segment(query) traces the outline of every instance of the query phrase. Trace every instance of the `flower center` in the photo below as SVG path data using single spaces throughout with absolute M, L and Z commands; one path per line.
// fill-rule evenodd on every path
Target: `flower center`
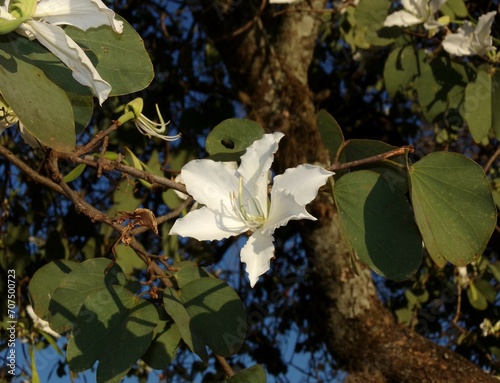
M 245 199 L 243 195 L 243 181 L 241 176 L 239 179 L 239 188 L 238 193 L 234 192 L 231 194 L 231 198 L 234 210 L 237 214 L 245 223 L 250 230 L 254 230 L 258 228 L 263 225 L 266 220 L 266 215 L 259 202 L 257 198 L 253 197 L 247 198 Z

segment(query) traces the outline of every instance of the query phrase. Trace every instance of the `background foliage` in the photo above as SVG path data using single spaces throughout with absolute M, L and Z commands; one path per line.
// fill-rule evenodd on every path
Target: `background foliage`
M 318 115 L 318 125 L 332 161 L 348 162 L 410 143 L 417 149 L 410 156 L 409 179 L 399 169 L 408 162 L 402 155 L 385 167 L 344 174 L 335 185 L 334 199 L 340 212 L 360 181 L 376 186 L 384 176 L 405 196 L 409 182 L 416 220 L 401 222 L 385 215 L 384 244 L 404 235 L 414 245 L 404 249 L 397 241 L 392 250 L 412 260 L 392 269 L 394 262 L 382 266 L 358 250 L 358 256 L 382 275 L 389 274 L 396 282 L 373 274 L 381 299 L 399 321 L 437 343 L 449 347 L 486 370 L 499 374 L 499 329 L 484 331 L 487 320 L 494 326 L 500 314 L 498 296 L 500 275 L 498 226 L 489 241 L 479 240 L 482 254 L 471 252 L 464 263 L 458 254 L 475 240 L 450 241 L 441 230 L 423 222 L 419 215 L 439 203 L 434 196 L 418 191 L 423 184 L 443 182 L 450 193 L 448 202 L 458 198 L 465 209 L 455 216 L 434 219 L 449 229 L 469 211 L 478 212 L 475 198 L 469 203 L 453 193 L 454 188 L 466 189 L 477 183 L 492 188 L 497 208 L 500 203 L 498 89 L 498 62 L 491 64 L 481 58 L 453 59 L 439 48 L 440 35 L 429 38 L 418 30 L 403 33 L 400 28 L 382 29 L 383 20 L 395 5 L 385 0 L 361 0 L 357 7 L 346 4 L 321 14 L 322 25 L 307 78 L 317 110 L 328 110 Z M 109 257 L 117 238 L 115 231 L 76 212 L 71 203 L 27 177 L 4 158 L 0 156 L 1 185 L 0 275 L 3 282 L 9 269 L 15 269 L 18 280 L 18 300 L 21 329 L 19 334 L 32 347 L 42 349 L 56 345 L 49 335 L 35 328 L 25 312 L 29 293 L 45 291 L 36 287 L 35 271 L 43 269 L 50 274 L 48 291 L 60 290 L 36 313 L 47 320 L 50 306 L 74 297 L 75 291 L 86 296 L 80 300 L 123 335 L 123 325 L 118 315 L 122 308 L 129 311 L 146 338 L 152 336 L 152 323 L 161 322 L 150 350 L 140 338 L 136 340 L 146 353 L 144 361 L 168 381 L 220 381 L 225 376 L 202 346 L 207 345 L 221 355 L 229 356 L 243 341 L 240 328 L 228 329 L 236 338 L 233 350 L 211 338 L 213 327 L 226 321 L 223 316 L 248 318 L 247 338 L 240 352 L 229 360 L 235 371 L 261 363 L 270 377 L 288 382 L 292 373 L 313 381 L 330 381 L 347 367 L 329 353 L 315 325 L 314 295 L 316 281 L 311 276 L 299 224 L 294 223 L 277 231 L 276 258 L 269 273 L 251 290 L 240 262 L 238 238 L 209 243 L 167 236 L 172 221 L 161 224 L 158 237 L 150 229 L 136 236 L 150 254 L 169 256 L 178 268 L 175 279 L 182 296 L 172 289 L 162 297 L 171 301 L 168 317 L 151 294 L 138 302 L 130 297 L 141 288 L 136 281 L 148 282 L 148 272 L 131 247 L 117 246 L 116 280 L 112 290 L 105 288 L 104 269 L 110 262 L 94 258 Z M 225 119 L 246 116 L 246 99 L 228 76 L 220 54 L 199 23 L 204 8 L 194 1 L 115 1 L 112 7 L 140 33 L 154 66 L 154 78 L 146 90 L 120 96 L 136 89 L 119 92 L 91 115 L 88 94 L 79 99 L 83 105 L 77 118 L 76 141 L 83 144 L 117 117 L 117 108 L 137 96 L 144 97 L 147 115 L 152 117 L 157 102 L 173 130 L 182 132 L 182 140 L 169 144 L 145 138 L 129 123 L 110 135 L 108 153 L 123 153 L 129 165 L 140 161 L 155 174 L 174 178 L 184 163 L 196 157 L 238 155 L 247 146 L 229 135 L 236 145 L 228 150 L 221 139 L 204 142 L 210 131 Z M 70 185 L 85 192 L 85 201 L 111 216 L 143 206 L 162 216 L 179 207 L 182 201 L 173 191 L 150 188 L 130 176 L 123 177 L 117 170 L 97 178 L 96 170 L 87 167 Z M 82 328 L 82 334 L 71 334 L 67 347 L 68 361 L 57 355 L 51 374 L 68 376 L 67 362 L 74 371 L 85 370 L 97 360 L 120 369 L 119 377 L 127 373 L 145 380 L 150 369 L 142 362 L 106 351 L 106 340 L 83 362 L 79 352 L 91 347 L 83 342 L 98 330 Z M 196 301 L 206 288 L 228 289 L 226 284 L 208 276 L 212 272 L 235 288 L 240 298 L 225 293 L 226 309 L 219 311 L 221 318 L 208 323 L 201 319 L 198 332 L 178 326 L 186 316 L 203 318 L 203 305 L 186 306 L 187 297 Z M 44 160 L 44 153 L 27 148 L 16 129 L 9 129 L 0 136 L 0 143 L 35 170 Z M 498 8 L 498 1 L 448 1 L 442 12 L 453 19 L 474 18 Z M 446 171 L 434 180 L 427 172 L 440 162 L 438 150 L 463 154 L 471 160 L 453 155 L 446 160 L 457 172 Z M 97 268 L 94 281 L 86 271 L 80 286 L 65 286 L 64 278 L 88 266 Z M 91 294 L 108 293 L 107 302 L 123 302 L 125 308 L 111 305 L 103 312 L 92 306 Z M 471 227 L 490 226 L 496 219 L 486 209 L 471 222 Z M 270 5 L 262 15 L 270 29 L 284 8 Z M 444 237 L 437 240 L 438 257 L 419 252 L 421 233 L 431 254 L 435 232 Z M 345 232 L 365 214 L 349 207 L 354 216 L 342 222 Z M 373 208 L 373 216 L 383 215 L 384 196 L 382 192 Z M 56 126 L 74 126 L 45 119 L 40 134 Z M 2 72 L 0 88 L 12 88 L 13 77 Z M 412 215 L 404 197 L 395 216 Z M 473 260 L 465 276 L 445 259 L 461 265 Z M 467 235 L 474 230 L 456 228 L 453 238 Z M 69 174 L 76 164 L 59 164 L 63 174 Z M 226 122 L 218 126 L 219 134 L 232 134 Z M 212 6 L 221 8 L 221 24 L 226 4 L 217 0 Z M 472 159 L 485 170 L 487 178 L 481 177 Z M 367 148 L 365 139 L 384 141 Z M 175 353 L 181 339 L 193 338 Z M 78 323 L 79 307 L 75 307 L 72 322 Z M 6 52 L 11 45 L 0 42 L 0 52 Z M 75 99 L 61 93 L 61 98 L 75 104 Z M 60 326 L 72 327 L 66 316 Z M 498 38 L 498 19 L 492 34 Z M 106 373 L 102 363 L 96 375 Z M 381 227 L 378 219 L 370 225 Z M 228 6 L 238 8 L 238 1 Z

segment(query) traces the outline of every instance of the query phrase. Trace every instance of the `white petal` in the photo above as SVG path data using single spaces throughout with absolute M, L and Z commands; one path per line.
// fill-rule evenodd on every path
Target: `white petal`
M 107 98 L 111 90 L 110 84 L 103 80 L 89 59 L 84 52 L 72 39 L 67 36 L 62 28 L 57 26 L 33 20 L 31 20 L 24 24 L 25 27 L 29 26 L 39 42 L 43 45 L 63 62 L 72 72 L 73 77 L 81 84 L 92 88 L 93 92 L 99 99 L 101 105 Z
M 279 141 L 283 138 L 284 133 L 274 133 L 272 134 L 266 134 L 247 148 L 246 152 L 241 158 L 241 164 L 238 169 L 238 173 L 243 179 L 243 186 L 247 189 L 251 196 L 256 198 L 264 210 L 267 206 L 268 173 L 274 159 L 274 154 L 277 150 Z
M 272 235 L 277 228 L 286 225 L 291 220 L 298 220 L 303 219 L 316 220 L 316 218 L 307 212 L 305 208 L 305 204 L 299 204 L 291 193 L 286 190 L 273 187 L 271 194 L 271 204 L 268 218 L 260 230 L 267 235 Z
M 185 237 L 191 237 L 200 240 L 219 240 L 243 233 L 247 231 L 247 227 L 240 221 L 231 216 L 222 215 L 212 211 L 206 207 L 202 207 L 189 213 L 184 217 L 176 220 L 169 233 L 170 235 L 175 234 Z
M 491 32 L 491 28 L 494 20 L 494 18 L 497 12 L 493 11 L 479 17 L 477 27 L 476 25 L 475 32 L 477 35 L 479 40 L 487 45 L 492 45 L 486 41 L 489 36 Z
M 220 162 L 216 162 L 208 159 L 194 160 L 184 166 L 181 171 L 182 178 L 190 195 L 198 202 L 205 205 L 214 211 L 227 213 L 228 211 L 232 211 L 233 204 L 231 198 L 232 193 L 237 193 L 239 184 L 234 170 Z
M 274 244 L 273 246 L 274 237 L 265 235 L 258 231 L 251 236 L 246 244 L 241 251 L 241 261 L 246 264 L 246 271 L 249 277 L 251 287 L 253 287 L 258 280 L 259 276 L 269 270 L 270 266 L 270 261 L 274 256 Z
M 459 56 L 470 55 L 474 54 L 474 52 L 471 48 L 471 40 L 462 33 L 457 33 L 453 34 L 450 34 L 446 36 L 442 43 L 443 48 L 449 53 L 455 55 Z
M 419 24 L 423 22 L 424 20 L 410 13 L 405 10 L 400 10 L 402 11 L 397 11 L 387 16 L 386 20 L 384 22 L 384 26 L 388 27 L 393 26 L 410 26 Z
M 43 149 L 43 146 L 38 139 L 27 130 L 21 122 L 19 122 L 19 127 L 23 140 L 30 146 L 35 149 Z
M 422 7 L 422 1 L 427 1 L 425 0 L 401 0 L 401 3 L 406 11 L 415 15 L 419 14 L 420 11 Z
M 276 176 L 274 179 L 274 184 L 271 193 L 271 200 L 273 203 L 273 192 L 275 188 L 279 189 L 283 189 L 290 193 L 300 205 L 305 205 L 313 200 L 317 195 L 319 188 L 324 185 L 329 177 L 335 173 L 330 172 L 319 166 L 305 164 L 297 167 L 287 169 L 284 174 Z
M 114 19 L 115 13 L 111 10 L 100 0 L 42 0 L 38 2 L 34 17 L 37 18 L 43 18 L 45 21 L 55 25 L 72 25 L 82 30 L 103 25 L 111 26 L 116 32 L 121 33 L 123 30 L 123 22 Z

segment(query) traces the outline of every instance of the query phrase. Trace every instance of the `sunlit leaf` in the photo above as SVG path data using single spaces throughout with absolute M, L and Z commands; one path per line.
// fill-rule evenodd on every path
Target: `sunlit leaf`
M 239 372 L 230 378 L 227 383 L 267 383 L 266 373 L 262 365 L 258 364 L 243 370 Z
M 245 152 L 246 148 L 254 142 L 262 137 L 264 133 L 263 129 L 256 121 L 234 118 L 223 121 L 213 129 L 207 137 L 206 142 L 206 149 L 212 159 L 219 161 L 237 161 Z
M 443 266 L 448 261 L 458 266 L 463 266 L 477 259 L 483 252 L 496 224 L 496 211 L 491 192 L 489 181 L 478 164 L 464 156 L 456 153 L 436 152 L 425 157 L 409 168 L 409 172 L 411 184 L 411 198 L 414 209 L 415 218 L 427 249 L 432 258 L 439 266 Z
M 470 132 L 473 138 L 476 142 L 480 142 L 489 135 L 488 133 L 492 126 L 492 109 L 494 108 L 498 109 L 498 105 L 493 106 L 492 101 L 492 83 L 491 78 L 485 71 L 479 71 L 474 82 L 470 82 L 466 87 L 464 108 L 465 114 L 465 118 L 469 126 Z
M 317 116 L 317 126 L 323 143 L 328 150 L 330 155 L 330 160 L 334 159 L 340 146 L 344 143 L 344 137 L 341 129 L 334 117 L 324 110 L 320 110 Z
M 116 15 L 116 19 L 123 21 L 123 31 L 120 35 L 107 26 L 103 26 L 96 28 L 91 28 L 85 31 L 69 26 L 65 28 L 66 33 L 72 38 L 85 50 L 101 76 L 112 85 L 112 90 L 110 96 L 122 95 L 140 91 L 149 85 L 153 78 L 154 74 L 152 64 L 143 42 L 138 33 L 122 18 Z
M 23 42 L 23 38 L 9 35 L 0 36 L 0 88 L 3 96 L 29 132 L 45 145 L 51 148 L 61 151 L 71 151 L 76 144 L 74 118 L 72 106 L 65 91 L 49 79 L 43 71 L 37 67 L 36 63 L 25 57 L 22 47 L 27 46 L 17 44 L 18 40 Z M 30 44 L 37 44 L 35 41 Z

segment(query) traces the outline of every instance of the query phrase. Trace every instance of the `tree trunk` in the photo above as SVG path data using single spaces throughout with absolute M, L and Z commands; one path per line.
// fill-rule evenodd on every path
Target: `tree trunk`
M 309 0 L 287 7 L 285 12 L 274 18 L 271 8 L 265 5 L 268 1 L 217 0 L 202 0 L 203 12 L 193 8 L 193 12 L 219 50 L 231 80 L 248 109 L 249 115 L 269 131 L 281 131 L 286 134 L 276 158 L 277 172 L 302 163 L 328 163 L 328 153 L 321 143 L 315 122 L 316 116 L 312 95 L 307 83 L 307 71 L 312 58 L 320 24 L 321 12 L 313 12 L 324 8 L 325 0 Z M 457 382 L 461 381 L 488 382 L 496 381 L 472 363 L 452 351 L 438 346 L 407 328 L 396 323 L 390 311 L 384 308 L 377 295 L 368 268 L 360 266 L 358 276 L 353 271 L 348 251 L 340 237 L 337 216 L 330 201 L 317 201 L 311 212 L 321 219 L 305 236 L 309 252 L 314 255 L 315 291 L 310 295 L 315 297 L 314 304 L 317 331 L 323 334 L 329 351 L 339 363 L 352 373 L 350 382 Z

